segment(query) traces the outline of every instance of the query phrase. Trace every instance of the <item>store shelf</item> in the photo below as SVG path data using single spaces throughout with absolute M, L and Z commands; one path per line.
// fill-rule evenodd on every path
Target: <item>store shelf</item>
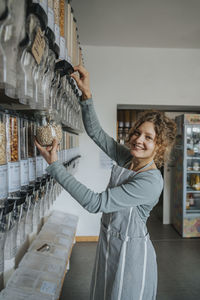
M 187 169 L 187 174 L 200 174 L 200 171 L 192 171 L 194 170 L 188 171 Z
M 199 159 L 200 161 L 200 156 L 188 156 L 185 158 L 190 159 Z
M 186 193 L 199 193 L 200 195 L 200 191 L 194 190 L 187 190 Z

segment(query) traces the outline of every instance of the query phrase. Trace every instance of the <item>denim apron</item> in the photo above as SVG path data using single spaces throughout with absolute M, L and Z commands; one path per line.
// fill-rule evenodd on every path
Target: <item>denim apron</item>
M 140 217 L 138 206 L 132 207 L 111 213 L 102 213 L 100 232 L 92 278 L 90 293 L 90 300 L 155 300 L 157 288 L 157 265 L 155 252 L 147 231 L 146 225 L 146 221 Z M 108 187 L 115 187 L 121 185 L 129 180 L 139 172 L 153 163 L 153 161 L 136 172 L 117 165 L 113 166 Z

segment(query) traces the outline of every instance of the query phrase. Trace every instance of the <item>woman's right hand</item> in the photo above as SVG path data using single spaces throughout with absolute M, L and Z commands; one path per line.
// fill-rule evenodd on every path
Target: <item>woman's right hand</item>
M 74 67 L 74 71 L 79 73 L 79 77 L 77 74 L 71 74 L 71 76 L 76 82 L 79 89 L 81 90 L 82 94 L 82 99 L 85 100 L 86 100 L 92 97 L 90 89 L 89 74 L 87 70 L 81 65 L 79 65 Z

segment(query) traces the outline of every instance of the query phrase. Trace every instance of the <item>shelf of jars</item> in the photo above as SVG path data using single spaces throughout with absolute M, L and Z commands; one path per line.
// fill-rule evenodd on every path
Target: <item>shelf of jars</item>
M 80 46 L 77 24 L 70 1 L 64 0 L 42 1 L 9 0 L 0 2 L 0 288 L 2 288 L 1 277 L 15 268 L 15 260 L 26 240 L 31 241 L 33 236 L 37 234 L 49 213 L 56 198 L 61 193 L 61 186 L 46 173 L 47 164 L 36 148 L 34 142 L 35 137 L 44 146 L 51 145 L 54 138 L 59 138 L 58 158 L 72 175 L 76 172 L 80 159 L 78 134 L 83 130 L 79 101 L 80 93 L 75 82 L 69 75 L 74 71 L 72 66 L 83 63 L 82 50 Z
M 43 111 L 48 116 L 50 112 L 52 118 L 59 118 L 60 123 L 64 126 L 78 132 L 82 131 L 82 125 L 80 107 L 78 101 L 80 93 L 75 82 L 70 76 L 73 71 L 73 65 L 83 64 L 82 50 L 80 46 L 77 24 L 70 1 L 62 0 L 44 1 L 17 1 L 9 0 L 7 1 L 1 1 L 0 10 L 0 86 L 1 90 L 0 99 L 0 103 L 4 109 L 28 110 L 29 114 L 34 115 L 35 110 Z

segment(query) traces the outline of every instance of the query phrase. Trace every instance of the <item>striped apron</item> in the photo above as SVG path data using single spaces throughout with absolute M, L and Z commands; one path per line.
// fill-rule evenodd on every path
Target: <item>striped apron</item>
M 92 279 L 90 293 L 90 300 L 155 300 L 157 288 L 157 267 L 155 251 L 148 234 L 145 221 L 142 220 L 138 212 L 137 206 L 111 213 L 102 214 L 100 233 Z M 110 181 L 108 186 L 109 188 L 121 185 L 138 173 L 119 166 L 113 166 Z M 144 167 L 145 168 L 153 163 L 152 162 Z

